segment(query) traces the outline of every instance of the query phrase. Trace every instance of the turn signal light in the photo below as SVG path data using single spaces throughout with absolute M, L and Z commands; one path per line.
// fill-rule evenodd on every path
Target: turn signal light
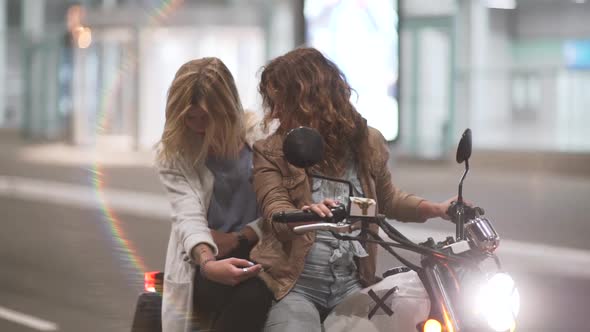
M 430 319 L 426 321 L 423 327 L 423 332 L 442 332 L 442 326 L 440 322 L 434 319 Z
M 156 292 L 156 275 L 160 272 L 157 271 L 153 272 L 148 272 L 144 274 L 144 290 L 147 292 Z

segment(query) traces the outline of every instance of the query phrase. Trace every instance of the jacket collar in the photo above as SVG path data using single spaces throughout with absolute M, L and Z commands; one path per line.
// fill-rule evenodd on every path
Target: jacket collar
M 261 119 L 260 115 L 254 112 L 249 111 L 244 114 L 245 140 L 247 145 L 252 149 L 255 142 L 266 138 L 274 133 L 278 127 L 278 121 L 272 122 L 269 127 L 265 129 Z

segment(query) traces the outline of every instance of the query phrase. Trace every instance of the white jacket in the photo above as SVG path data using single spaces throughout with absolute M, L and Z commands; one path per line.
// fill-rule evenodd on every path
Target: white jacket
M 191 318 L 193 310 L 193 298 L 195 265 L 190 256 L 191 249 L 197 244 L 204 243 L 210 245 L 216 256 L 218 251 L 208 227 L 207 213 L 213 190 L 214 177 L 212 173 L 205 165 L 194 167 L 183 160 L 178 160 L 171 165 L 157 165 L 161 181 L 166 189 L 172 209 L 172 225 L 166 258 L 162 312 L 162 332 L 191 332 L 193 328 Z M 256 118 L 251 112 L 246 114 L 246 141 L 251 147 L 256 140 L 266 136 Z M 259 239 L 263 237 L 257 219 L 248 224 L 256 233 Z

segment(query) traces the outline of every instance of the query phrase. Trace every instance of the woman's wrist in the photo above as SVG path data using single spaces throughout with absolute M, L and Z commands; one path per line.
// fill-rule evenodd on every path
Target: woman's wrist
M 423 220 L 424 221 L 436 216 L 436 206 L 431 202 L 427 200 L 423 200 L 418 204 L 417 209 L 417 215 L 419 220 Z
M 441 204 L 425 200 L 420 202 L 417 208 L 418 216 L 419 220 L 426 220 L 437 217 L 443 217 L 447 211 L 444 211 L 444 206 Z
M 197 244 L 199 245 L 194 246 L 192 250 L 191 249 L 191 254 L 193 261 L 198 263 L 199 264 L 204 261 L 211 258 L 215 259 L 215 256 L 212 249 L 209 245 L 204 243 Z
M 213 256 L 202 261 L 199 266 L 200 266 L 200 274 L 204 277 L 206 277 L 206 265 L 211 262 L 216 260 Z

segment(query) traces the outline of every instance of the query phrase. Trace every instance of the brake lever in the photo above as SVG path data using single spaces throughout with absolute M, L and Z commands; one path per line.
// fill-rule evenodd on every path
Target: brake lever
M 322 223 L 315 223 L 313 224 L 303 225 L 294 227 L 293 230 L 295 233 L 300 235 L 312 231 L 323 230 L 330 231 L 338 233 L 351 233 L 355 228 L 350 224 L 344 224 Z

